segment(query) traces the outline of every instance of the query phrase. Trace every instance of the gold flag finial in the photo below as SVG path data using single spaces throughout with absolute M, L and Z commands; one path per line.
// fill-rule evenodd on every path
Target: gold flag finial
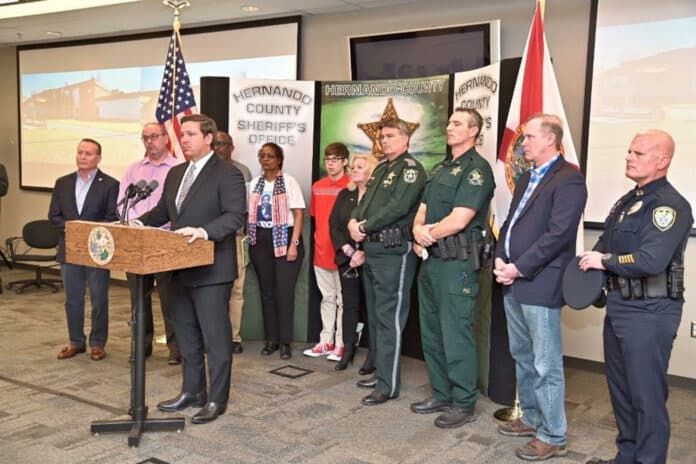
M 178 32 L 180 27 L 179 17 L 179 13 L 181 9 L 185 8 L 190 6 L 190 2 L 187 0 L 162 0 L 162 3 L 166 6 L 168 6 L 174 10 L 174 21 L 173 26 L 176 32 Z

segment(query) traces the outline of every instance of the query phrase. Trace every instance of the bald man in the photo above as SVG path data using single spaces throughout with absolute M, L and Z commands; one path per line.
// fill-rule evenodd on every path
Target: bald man
M 591 463 L 663 463 L 667 461 L 670 425 L 666 402 L 668 394 L 667 374 L 673 341 L 680 323 L 683 304 L 684 251 L 693 222 L 692 210 L 688 202 L 669 182 L 666 177 L 675 149 L 674 139 L 664 131 L 652 129 L 636 134 L 627 152 L 625 175 L 636 183 L 635 187 L 614 204 L 605 223 L 604 232 L 592 251 L 582 253 L 579 265 L 582 270 L 595 269 L 606 270 L 607 307 L 604 325 L 605 370 L 618 433 L 616 440 L 618 451 L 613 460 L 592 459 Z

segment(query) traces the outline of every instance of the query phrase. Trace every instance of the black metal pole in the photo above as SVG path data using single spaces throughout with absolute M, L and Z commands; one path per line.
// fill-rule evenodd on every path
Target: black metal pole
M 143 275 L 135 275 L 136 306 L 132 309 L 131 332 L 131 383 L 130 408 L 131 420 L 99 421 L 91 423 L 91 432 L 97 434 L 103 432 L 129 432 L 128 445 L 137 447 L 143 432 L 148 431 L 168 430 L 166 431 L 182 430 L 185 426 L 185 420 L 182 416 L 163 419 L 147 419 L 147 407 L 145 403 L 145 335 L 144 310 L 145 300 Z

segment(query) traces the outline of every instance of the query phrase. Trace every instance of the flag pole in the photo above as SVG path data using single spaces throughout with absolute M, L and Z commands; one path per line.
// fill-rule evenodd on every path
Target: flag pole
M 174 42 L 172 74 L 172 83 L 176 82 L 177 66 L 177 62 L 176 58 L 177 54 L 177 48 L 180 42 L 179 38 L 180 24 L 179 16 L 180 14 L 180 10 L 191 5 L 188 0 L 163 0 L 164 5 L 168 6 L 174 10 L 174 15 L 173 28 L 176 39 Z M 176 114 L 176 86 L 173 83 L 172 88 L 171 109 L 172 115 Z

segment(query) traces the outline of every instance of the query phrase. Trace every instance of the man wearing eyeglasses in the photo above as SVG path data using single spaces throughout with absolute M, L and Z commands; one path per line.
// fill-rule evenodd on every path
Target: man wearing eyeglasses
M 170 169 L 184 160 L 173 157 L 168 150 L 169 138 L 163 126 L 156 122 L 150 122 L 145 124 L 142 130 L 141 137 L 145 150 L 145 156 L 128 167 L 120 183 L 119 201 L 125 197 L 128 186 L 142 180 L 149 184 L 152 180 L 156 180 L 160 186 L 164 186 L 164 181 Z M 176 365 L 181 363 L 181 356 L 174 329 L 174 324 L 168 298 L 170 277 L 170 273 L 163 272 L 144 276 L 143 280 L 145 299 L 144 311 L 145 317 L 145 341 L 146 353 L 148 357 L 152 354 L 154 330 L 151 293 L 156 281 L 158 291 L 168 347 L 170 352 L 168 358 L 168 364 Z M 154 190 L 150 196 L 134 205 L 128 212 L 129 217 L 137 218 L 154 207 L 160 199 L 163 189 L 161 187 Z M 132 308 L 136 306 L 135 274 L 126 273 L 131 295 Z
M 246 233 L 245 228 L 241 228 L 236 235 L 238 278 L 234 281 L 230 301 L 230 311 L 233 339 L 233 345 L 232 349 L 234 354 L 239 354 L 243 352 L 242 340 L 240 334 L 244 297 L 243 293 L 245 280 L 246 268 L 248 261 L 244 259 L 243 245 L 242 241 Z M 234 166 L 241 171 L 248 191 L 249 183 L 252 177 L 249 168 L 244 164 L 232 158 L 232 155 L 235 147 L 231 135 L 223 131 L 217 131 L 216 140 L 213 146 L 215 153 L 221 158 Z

